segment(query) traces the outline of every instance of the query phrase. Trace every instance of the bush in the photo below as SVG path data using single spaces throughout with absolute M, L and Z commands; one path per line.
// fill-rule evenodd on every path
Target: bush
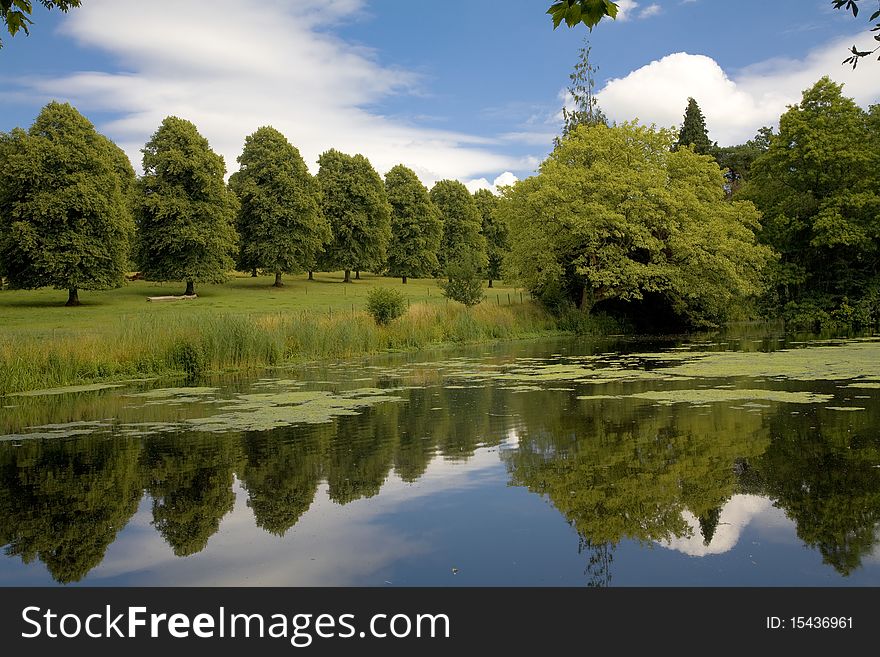
M 367 311 L 379 325 L 386 325 L 403 314 L 406 308 L 406 299 L 403 294 L 395 290 L 387 288 L 378 287 L 371 289 L 367 296 Z
M 483 299 L 484 295 L 481 278 L 476 267 L 465 264 L 454 264 L 450 263 L 447 267 L 447 281 L 439 283 L 446 297 L 470 307 L 479 304 Z

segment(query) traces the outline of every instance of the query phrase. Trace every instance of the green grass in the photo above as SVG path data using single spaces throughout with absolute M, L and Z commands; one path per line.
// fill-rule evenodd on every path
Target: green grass
M 272 277 L 234 277 L 225 285 L 197 286 L 198 299 L 191 301 L 148 303 L 146 297 L 183 293 L 183 284 L 159 284 L 135 281 L 118 290 L 80 293 L 82 307 L 65 308 L 66 293 L 56 290 L 0 291 L 0 394 L 123 378 L 177 374 L 196 376 L 210 372 L 259 368 L 293 360 L 343 358 L 391 350 L 414 350 L 445 343 L 460 343 L 526 337 L 554 331 L 556 322 L 516 289 L 501 286 L 487 291 L 488 299 L 471 310 L 446 300 L 433 280 L 411 280 L 405 286 L 398 280 L 362 274 L 362 280 L 344 285 L 341 274 L 316 274 L 313 282 L 304 276 L 288 277 L 284 288 L 272 288 Z M 368 291 L 377 286 L 392 287 L 402 292 L 408 299 L 407 314 L 385 326 L 378 326 L 364 310 Z

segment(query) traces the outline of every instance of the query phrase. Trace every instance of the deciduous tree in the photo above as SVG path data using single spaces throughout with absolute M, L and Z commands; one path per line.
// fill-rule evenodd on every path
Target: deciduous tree
M 299 152 L 280 132 L 270 127 L 262 127 L 246 138 L 243 151 L 238 160 L 241 169 L 230 177 L 230 187 L 238 197 L 240 205 L 237 217 L 237 225 L 240 238 L 239 263 L 250 269 L 259 267 L 275 274 L 275 287 L 282 287 L 281 274 L 293 274 L 303 272 L 316 258 L 331 237 L 329 224 L 322 214 L 320 204 L 320 189 L 317 182 L 311 175 Z
M 498 214 L 497 210 L 500 199 L 490 191 L 484 189 L 476 191 L 474 198 L 482 219 L 482 233 L 486 241 L 487 253 L 487 263 L 486 274 L 489 289 L 493 287 L 493 281 L 501 278 L 502 265 L 505 254 L 510 250 L 508 226 Z
M 436 183 L 430 193 L 431 199 L 440 211 L 443 222 L 443 233 L 438 257 L 441 269 L 445 272 L 448 265 L 452 263 L 472 269 L 479 274 L 485 267 L 487 263 L 485 238 L 481 235 L 482 219 L 476 203 L 466 187 L 458 181 L 443 180 Z
M 803 93 L 802 101 L 781 115 L 779 134 L 772 138 L 768 150 L 753 163 L 750 180 L 741 195 L 754 201 L 765 215 L 762 239 L 782 255 L 773 281 L 779 304 L 807 302 L 828 311 L 861 297 L 873 286 L 880 285 L 880 144 L 876 107 L 868 113 L 843 94 L 841 86 L 824 77 Z
M 344 282 L 350 282 L 352 270 L 380 269 L 384 265 L 391 236 L 391 209 L 382 180 L 367 158 L 360 154 L 351 156 L 332 149 L 320 156 L 317 178 L 321 186 L 323 211 L 330 224 L 333 237 L 326 247 L 323 262 L 329 268 L 342 268 L 345 272 Z
M 499 212 L 510 228 L 509 273 L 550 305 L 574 303 L 587 313 L 603 301 L 638 302 L 651 295 L 683 321 L 693 325 L 710 325 L 723 321 L 739 301 L 760 291 L 760 273 L 771 251 L 755 242 L 759 216 L 752 203 L 725 201 L 720 168 L 711 159 L 687 149 L 673 150 L 675 134 L 628 123 L 614 127 L 598 126 L 578 128 L 542 165 L 539 174 L 507 188 Z
M 439 211 L 431 201 L 428 191 L 412 170 L 402 165 L 397 165 L 385 175 L 385 186 L 391 209 L 391 242 L 388 252 L 388 274 L 401 277 L 404 285 L 409 277 L 422 277 L 432 275 L 439 267 L 437 256 L 439 250 L 442 231 L 442 222 Z
M 223 158 L 211 149 L 208 142 L 190 121 L 171 116 L 165 119 L 143 149 L 143 176 L 139 182 L 136 216 L 139 232 L 137 260 L 145 279 L 161 281 L 186 280 L 186 295 L 194 294 L 194 282 L 218 283 L 224 281 L 229 271 L 233 269 L 237 237 L 234 224 L 238 203 L 224 182 L 225 166 Z
M 52 102 L 43 109 L 28 132 L 17 128 L 0 139 L 0 275 L 8 277 L 11 286 L 29 289 L 46 286 L 69 290 L 67 306 L 79 305 L 78 289 L 104 289 L 121 286 L 128 263 L 133 224 L 127 197 L 135 175 L 126 156 L 71 105 Z

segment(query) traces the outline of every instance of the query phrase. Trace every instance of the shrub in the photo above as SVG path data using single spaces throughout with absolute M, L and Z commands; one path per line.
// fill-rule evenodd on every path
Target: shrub
M 470 264 L 450 263 L 447 266 L 447 281 L 440 283 L 446 297 L 470 307 L 478 304 L 483 300 L 484 294 L 482 286 L 482 280 L 476 268 Z
M 403 314 L 406 308 L 406 299 L 403 294 L 395 290 L 387 288 L 378 287 L 371 289 L 367 296 L 367 311 L 379 325 L 386 325 Z

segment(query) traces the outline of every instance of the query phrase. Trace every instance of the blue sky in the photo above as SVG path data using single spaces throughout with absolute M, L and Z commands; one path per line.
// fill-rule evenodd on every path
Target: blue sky
M 240 0 L 84 0 L 84 7 L 66 15 L 37 8 L 31 37 L 6 38 L 0 57 L 0 130 L 29 125 L 43 104 L 53 98 L 71 102 L 126 150 L 137 166 L 140 148 L 166 114 L 192 119 L 234 171 L 244 136 L 266 123 L 281 129 L 300 150 L 313 171 L 318 154 L 331 147 L 367 154 L 381 173 L 400 161 L 415 169 L 428 185 L 441 178 L 458 178 L 474 188 L 530 175 L 550 149 L 572 66 L 585 36 L 590 37 L 602 107 L 611 118 L 670 126 L 679 123 L 688 96 L 694 96 L 703 108 L 712 138 L 722 144 L 739 143 L 776 120 L 787 104 L 797 102 L 801 91 L 826 73 L 846 85 L 845 90 L 864 106 L 880 101 L 880 64 L 865 60 L 856 71 L 840 65 L 849 45 L 869 43 L 867 19 L 832 9 L 830 0 L 642 0 L 620 0 L 621 18 L 603 22 L 590 33 L 583 27 L 553 29 L 545 12 L 550 0 L 263 0 L 257 3 Z

